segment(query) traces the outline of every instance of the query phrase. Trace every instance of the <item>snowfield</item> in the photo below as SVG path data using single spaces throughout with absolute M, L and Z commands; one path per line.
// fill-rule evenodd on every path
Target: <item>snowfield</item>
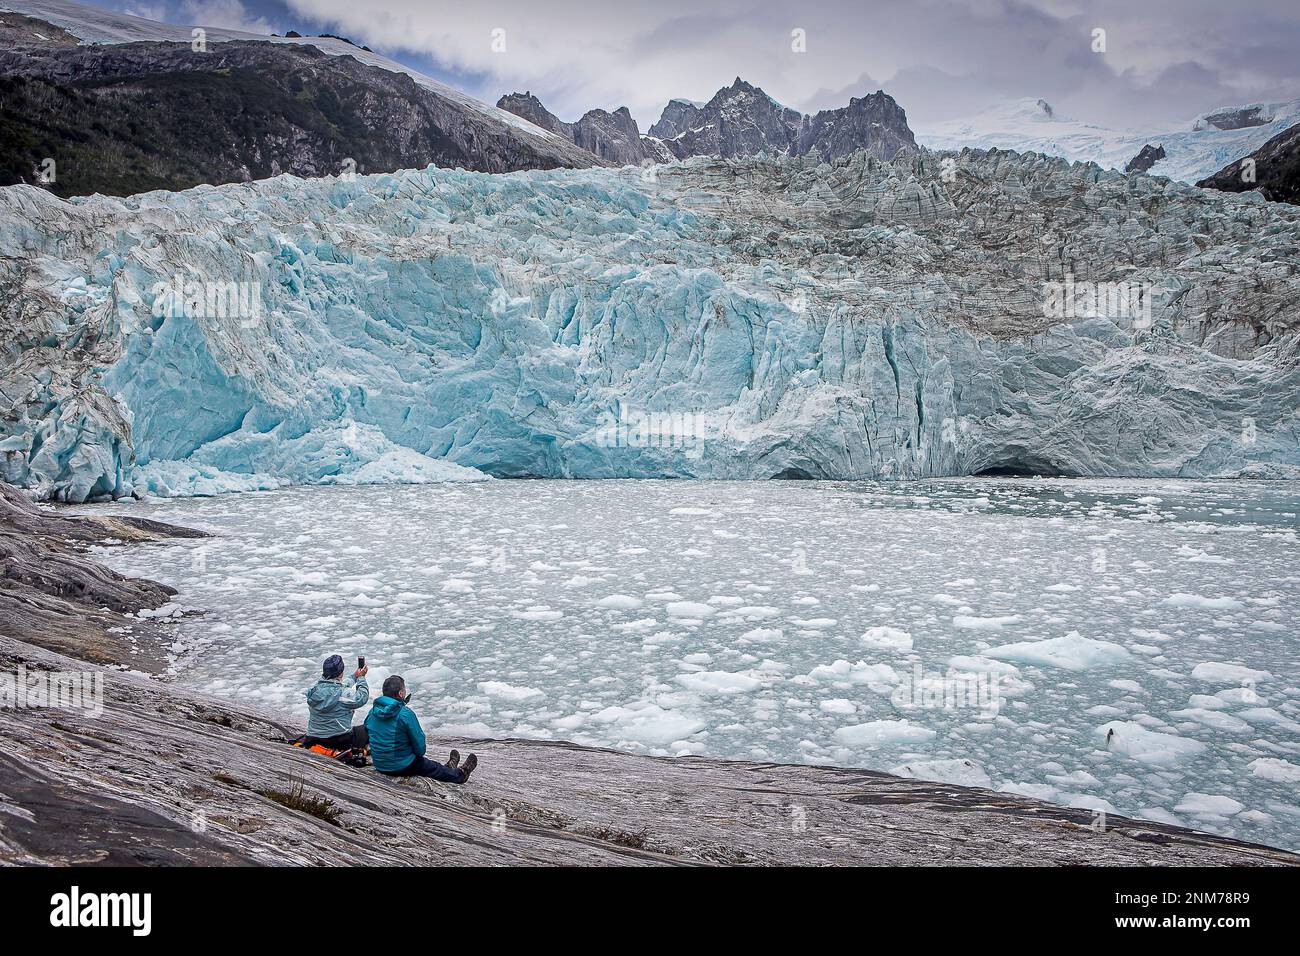
M 178 679 L 224 695 L 266 703 L 301 717 L 303 693 L 328 653 L 368 657 L 372 688 L 399 671 L 416 687 L 415 708 L 427 727 L 450 733 L 559 739 L 661 755 L 687 754 L 860 766 L 1038 796 L 1073 806 L 1180 823 L 1295 849 L 1300 846 L 1300 645 L 1294 627 L 1300 616 L 1300 487 L 1296 483 L 1135 480 L 944 479 L 913 482 L 496 481 L 395 487 L 303 488 L 209 498 L 121 502 L 78 510 L 127 513 L 211 529 L 216 538 L 97 552 L 116 569 L 161 580 L 181 589 L 164 616 L 201 608 L 203 616 L 174 617 Z M 953 618 L 1000 622 L 997 627 L 961 627 Z M 968 691 L 996 686 L 993 703 Z
M 1158 130 L 1115 129 L 1062 116 L 1042 100 L 1027 98 L 997 104 L 967 118 L 919 126 L 915 131 L 917 143 L 932 149 L 994 148 L 1037 152 L 1078 162 L 1093 162 L 1104 168 L 1122 170 L 1146 145 L 1163 146 L 1166 156 L 1153 164 L 1149 174 L 1193 184 L 1256 150 L 1274 136 L 1300 121 L 1300 100 L 1242 106 L 1243 111 L 1256 106 L 1264 125 L 1222 130 L 1206 122 L 1204 115 L 1186 121 L 1181 128 Z

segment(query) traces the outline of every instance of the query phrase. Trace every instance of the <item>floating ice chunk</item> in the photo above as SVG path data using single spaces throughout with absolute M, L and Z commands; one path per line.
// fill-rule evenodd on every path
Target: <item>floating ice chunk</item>
M 888 689 L 899 682 L 899 676 L 889 664 L 872 664 L 862 661 L 852 664 L 846 660 L 840 659 L 829 665 L 819 665 L 813 668 L 807 676 L 814 681 L 828 681 L 842 686 L 867 685 L 876 690 Z
M 1278 758 L 1260 758 L 1251 762 L 1248 766 L 1253 775 L 1275 782 L 1291 784 L 1300 784 L 1300 766 Z
M 1274 726 L 1293 734 L 1300 735 L 1300 723 L 1289 719 L 1273 708 L 1267 707 L 1259 707 L 1239 711 L 1236 715 L 1254 724 L 1260 724 Z
M 772 643 L 781 641 L 783 637 L 783 630 L 774 628 L 756 628 L 742 634 L 737 640 L 741 643 Z
M 725 614 L 730 618 L 735 618 L 746 621 L 755 621 L 767 619 L 778 616 L 781 612 L 778 608 L 767 606 L 745 606 L 726 611 Z
M 1217 683 L 1230 683 L 1257 682 L 1272 677 L 1271 672 L 1252 669 L 1241 665 L 1219 662 L 1203 662 L 1195 666 L 1190 674 L 1194 679 Z
M 1084 712 L 1092 716 L 1111 717 L 1120 715 L 1124 713 L 1123 709 L 1108 705 L 1096 705 L 1089 708 Z
M 1189 791 L 1173 809 L 1178 812 L 1200 817 L 1228 817 L 1241 812 L 1244 808 L 1243 804 L 1229 797 Z
M 1045 784 L 1010 782 L 997 787 L 997 792 L 1016 794 L 1046 801 L 1055 801 L 1060 793 L 1058 788 Z
M 1176 593 L 1165 599 L 1162 603 L 1171 606 L 1218 610 L 1233 610 L 1240 609 L 1244 606 L 1241 601 L 1231 598 L 1208 598 L 1203 596 L 1185 593 Z
M 835 731 L 834 738 L 837 742 L 850 746 L 879 746 L 883 747 L 922 742 L 930 740 L 937 736 L 936 732 L 928 728 L 911 724 L 909 720 L 905 718 L 897 720 L 881 720 L 842 727 Z
M 888 650 L 903 652 L 912 650 L 913 642 L 911 635 L 906 631 L 888 626 L 877 626 L 869 628 L 862 636 L 861 640 L 868 645 Z
M 1108 801 L 1103 798 L 1093 795 L 1062 792 L 1058 795 L 1057 800 L 1070 807 L 1098 811 L 1113 815 L 1118 815 L 1118 810 Z
M 992 658 L 1042 666 L 1049 666 L 1078 671 L 1128 662 L 1132 657 L 1127 649 L 1115 643 L 1082 637 L 1076 630 L 1062 637 L 1004 645 L 987 650 L 984 655 Z
M 1115 689 L 1135 693 L 1143 693 L 1142 685 L 1135 681 L 1126 679 L 1116 679 L 1107 682 L 1109 686 Z
M 727 695 L 750 692 L 763 686 L 763 681 L 749 674 L 720 671 L 712 671 L 679 675 L 675 680 L 688 689 L 703 693 Z
M 965 759 L 937 759 L 914 761 L 892 768 L 889 772 L 897 776 L 934 781 L 962 786 L 989 789 L 992 785 L 991 779 L 982 766 Z
M 1258 810 L 1247 810 L 1236 815 L 1235 820 L 1248 822 L 1254 824 L 1268 824 L 1272 822 L 1274 818 L 1269 814 Z
M 455 676 L 455 672 L 442 661 L 435 661 L 425 666 L 413 668 L 404 668 L 403 675 L 408 684 L 418 684 L 426 682 L 440 682 L 445 681 Z
M 669 710 L 649 702 L 637 702 L 622 706 L 611 706 L 592 714 L 590 719 L 595 722 L 614 726 L 618 735 L 628 740 L 650 746 L 665 746 L 689 737 L 705 728 L 705 722 L 677 711 Z
M 645 603 L 642 599 L 623 594 L 614 594 L 601 599 L 596 602 L 596 606 L 604 609 L 629 610 L 640 608 Z
M 140 610 L 135 614 L 139 619 L 169 619 L 182 617 L 186 609 L 183 605 L 172 602 L 165 604 L 157 608 Z
M 1250 726 L 1247 722 L 1236 717 L 1218 710 L 1204 709 L 1194 707 L 1171 712 L 1170 716 L 1182 720 L 1194 720 L 1216 730 L 1232 733 L 1241 733 L 1251 730 Z
M 1104 741 L 1109 730 L 1114 730 L 1114 735 L 1106 745 L 1111 751 L 1122 754 L 1140 762 L 1159 767 L 1171 766 L 1204 752 L 1207 746 L 1196 740 L 1150 730 L 1135 722 L 1116 721 L 1099 726 L 1094 733 Z
M 815 630 L 824 630 L 834 626 L 838 622 L 834 619 L 830 618 L 814 618 L 810 619 L 794 618 L 789 619 L 795 626 L 806 629 Z
M 676 618 L 697 619 L 709 617 L 717 613 L 717 609 L 705 603 L 685 601 L 674 601 L 666 604 L 666 610 L 669 616 Z
M 628 622 L 617 623 L 610 626 L 612 630 L 634 633 L 641 633 L 651 630 L 659 625 L 659 621 L 654 618 L 643 618 Z
M 544 607 L 538 607 L 519 611 L 510 611 L 511 617 L 519 620 L 548 622 L 562 619 L 564 616 L 563 612 Z
M 1173 814 L 1162 808 L 1156 807 L 1147 807 L 1139 810 L 1137 813 L 1138 818 L 1173 826 L 1183 826 L 1184 824 L 1182 820 Z
M 1059 787 L 1095 787 L 1101 785 L 1096 777 L 1086 771 L 1079 770 L 1066 774 L 1049 774 L 1046 778 Z
M 516 702 L 533 699 L 543 696 L 543 692 L 539 689 L 530 687 L 512 685 L 508 683 L 496 681 L 478 682 L 478 689 L 487 696 L 501 700 Z
M 1012 663 L 994 660 L 983 656 L 955 655 L 949 659 L 948 665 L 952 670 L 969 673 L 988 673 L 1010 675 L 1019 675 L 1019 669 Z
M 819 709 L 826 713 L 845 715 L 850 715 L 856 713 L 858 707 L 851 701 L 844 698 L 831 698 L 820 702 Z
M 957 627 L 969 629 L 1000 629 L 1007 625 L 1017 623 L 1022 619 L 1020 615 L 984 617 L 965 615 L 955 615 L 952 622 Z

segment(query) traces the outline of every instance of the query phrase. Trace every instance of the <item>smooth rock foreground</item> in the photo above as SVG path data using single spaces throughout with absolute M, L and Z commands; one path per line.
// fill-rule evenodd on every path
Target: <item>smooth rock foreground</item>
M 0 691 L 0 864 L 614 864 L 647 865 L 750 864 L 983 865 L 1296 865 L 1300 857 L 1283 851 L 1151 822 L 1109 817 L 1097 833 L 1092 813 L 990 791 L 851 769 L 637 756 L 555 742 L 430 738 L 430 755 L 441 756 L 452 746 L 479 754 L 482 764 L 466 787 L 390 779 L 290 747 L 284 741 L 302 731 L 283 715 L 189 690 L 181 684 L 94 663 L 119 655 L 137 669 L 164 661 L 167 624 L 131 620 L 128 612 L 167 600 L 163 586 L 120 578 L 74 552 L 62 553 L 53 542 L 168 534 L 168 526 L 104 519 L 69 519 L 37 510 L 0 485 L 0 538 L 34 545 L 20 567 L 39 587 L 6 575 L 0 584 Z M 103 679 L 98 711 L 17 706 L 14 676 L 39 679 L 51 673 L 86 673 Z M 275 797 L 299 791 L 308 801 L 330 801 L 320 815 Z M 29 592 L 51 597 L 55 611 L 29 603 Z M 117 594 L 118 610 L 89 610 Z M 130 619 L 130 639 L 116 633 Z
M 0 481 L 0 633 L 92 662 L 114 664 L 129 663 L 133 669 L 155 673 L 165 664 L 160 631 L 154 621 L 136 616 L 168 603 L 176 590 L 153 581 L 126 578 L 83 555 L 90 543 L 144 543 L 174 537 L 205 537 L 203 533 L 136 517 L 62 517 L 36 507 L 14 488 Z
M 283 717 L 135 675 L 108 672 L 104 714 L 97 718 L 70 711 L 0 709 L 0 804 L 0 863 L 404 864 L 581 864 L 1146 865 L 1295 865 L 1300 858 L 1286 852 L 1149 822 L 1109 817 L 1104 834 L 1089 829 L 1093 814 L 1013 796 L 862 770 L 636 756 L 557 743 L 430 738 L 430 754 L 444 754 L 450 746 L 478 753 L 481 764 L 468 786 L 388 780 L 370 769 L 359 770 L 286 746 L 283 739 L 296 731 Z M 8 638 L 0 638 L 0 672 L 83 669 L 85 665 Z M 259 792 L 300 786 L 308 796 L 333 801 L 337 823 L 283 806 Z
M 60 501 L 133 494 L 202 494 L 300 483 L 465 480 L 484 477 L 919 478 L 996 470 L 1071 475 L 1292 477 L 1300 473 L 1300 209 L 1029 154 L 970 151 L 876 159 L 860 152 L 833 162 L 695 159 L 658 167 L 488 175 L 433 168 L 345 180 L 280 177 L 251 184 L 65 202 L 31 186 L 0 189 L 0 322 L 0 478 Z M 1117 294 L 1145 289 L 1141 304 Z

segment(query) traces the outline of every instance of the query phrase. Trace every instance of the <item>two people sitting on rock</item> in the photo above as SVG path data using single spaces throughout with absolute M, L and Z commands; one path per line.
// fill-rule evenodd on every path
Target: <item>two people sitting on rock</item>
M 471 753 L 462 766 L 459 751 L 452 749 L 446 765 L 426 758 L 426 739 L 418 720 L 407 704 L 411 697 L 402 676 L 392 675 L 385 680 L 382 687 L 383 695 L 375 701 L 365 721 L 373 763 L 376 770 L 390 776 L 422 776 L 449 783 L 464 784 L 477 765 L 477 756 Z
M 352 727 L 353 714 L 368 702 L 369 692 L 366 676 L 369 667 L 363 666 L 345 680 L 343 677 L 345 666 L 342 656 L 334 655 L 324 661 L 322 678 L 306 692 L 309 714 L 306 738 L 302 741 L 302 745 L 308 747 L 319 745 L 338 751 L 363 750 L 367 745 L 367 732 L 365 727 Z

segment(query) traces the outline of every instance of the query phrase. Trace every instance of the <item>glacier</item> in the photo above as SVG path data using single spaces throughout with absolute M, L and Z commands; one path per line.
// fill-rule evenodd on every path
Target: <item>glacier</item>
M 294 484 L 485 480 L 490 477 L 913 478 L 1004 471 L 1053 475 L 1293 477 L 1300 473 L 1300 209 L 1032 154 L 967 150 L 878 160 L 859 153 L 828 165 L 801 159 L 692 160 L 664 166 L 494 175 L 433 168 L 362 177 L 278 178 L 246 184 L 65 201 L 30 186 L 0 188 L 0 477 L 45 499 L 77 502 L 134 495 L 200 495 Z M 1069 319 L 1047 314 L 1044 287 L 1050 283 L 1129 283 L 1149 290 L 1147 317 L 1101 301 Z M 224 309 L 212 289 L 253 287 L 255 310 Z

